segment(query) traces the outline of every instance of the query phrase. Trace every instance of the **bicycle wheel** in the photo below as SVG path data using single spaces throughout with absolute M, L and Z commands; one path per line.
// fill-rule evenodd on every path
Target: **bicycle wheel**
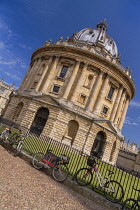
M 116 181 L 111 180 L 111 181 L 106 182 L 104 186 L 105 188 L 105 189 L 104 193 L 106 198 L 110 201 L 114 203 L 117 203 L 118 202 L 123 198 L 124 194 L 123 188 L 120 183 L 119 183 Z
M 11 134 L 13 135 L 9 137 L 8 140 L 10 145 L 12 145 L 16 142 L 20 140 L 20 138 L 18 134 L 17 133 L 13 133 L 15 134 Z
M 15 158 L 17 156 L 18 156 L 21 151 L 23 146 L 23 142 L 21 140 L 16 147 L 14 153 Z
M 55 180 L 59 182 L 62 182 L 66 180 L 68 176 L 68 169 L 66 165 L 62 163 L 61 163 L 57 164 L 57 165 L 53 167 L 52 171 L 52 175 Z
M 34 167 L 35 168 L 39 170 L 39 169 L 43 168 L 44 164 L 42 160 L 43 160 L 44 156 L 45 156 L 44 153 L 40 152 L 39 152 L 35 154 L 33 158 L 32 163 Z
M 92 175 L 91 169 L 87 168 L 82 168 L 78 170 L 75 176 L 76 182 L 81 186 L 86 186 L 90 184 L 93 178 L 93 173 Z
M 140 206 L 138 205 L 137 201 L 131 198 L 128 198 L 130 199 L 126 199 L 123 203 L 122 206 L 122 210 L 131 210 L 129 209 L 134 210 L 140 210 Z

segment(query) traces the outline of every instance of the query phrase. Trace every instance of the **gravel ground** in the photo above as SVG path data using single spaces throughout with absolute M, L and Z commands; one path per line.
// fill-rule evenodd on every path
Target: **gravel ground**
M 22 210 L 26 209 L 31 210 L 110 210 L 110 208 L 105 208 L 102 204 L 102 206 L 80 195 L 68 187 L 64 185 L 53 180 L 51 176 L 47 175 L 44 173 L 35 169 L 28 163 L 18 157 L 15 158 L 12 153 L 6 150 L 4 147 L 0 146 L 0 178 L 1 176 L 0 183 L 0 197 L 1 195 L 0 204 L 0 210 L 5 210 L 3 209 L 12 210 L 16 210 L 14 209 Z

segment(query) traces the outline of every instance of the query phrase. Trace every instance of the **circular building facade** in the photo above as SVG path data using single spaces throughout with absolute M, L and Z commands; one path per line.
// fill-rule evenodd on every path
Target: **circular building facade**
M 107 28 L 106 19 L 98 24 L 96 29 L 87 28 L 75 33 L 71 37 L 64 40 L 61 36 L 57 42 L 52 43 L 51 40 L 47 41 L 32 54 L 30 66 L 17 92 L 12 96 L 8 106 L 3 114 L 3 118 L 7 118 L 27 127 L 33 132 L 40 134 L 44 134 L 78 149 L 88 154 L 91 154 L 103 160 L 110 162 L 115 163 L 117 158 L 120 146 L 123 139 L 121 132 L 128 106 L 135 93 L 135 89 L 131 73 L 128 68 L 124 69 L 121 64 L 120 57 L 115 41 L 106 34 Z

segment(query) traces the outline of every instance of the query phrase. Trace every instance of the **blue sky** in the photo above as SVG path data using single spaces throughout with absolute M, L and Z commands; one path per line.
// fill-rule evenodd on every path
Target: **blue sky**
M 134 80 L 136 89 L 136 93 L 135 96 L 131 102 L 128 109 L 125 122 L 123 128 L 122 133 L 126 138 L 126 140 L 130 139 L 130 143 L 134 142 L 140 145 L 140 11 L 140 0 L 73 0 L 69 1 L 65 0 L 0 0 L 0 79 L 5 76 L 5 82 L 12 85 L 15 81 L 18 88 L 29 66 L 31 55 L 34 50 L 42 46 L 46 40 L 52 39 L 52 43 L 56 41 L 62 36 L 65 40 L 66 36 L 70 37 L 73 33 L 85 28 L 96 28 L 97 23 L 98 23 L 106 18 L 108 26 L 108 35 L 114 39 L 117 45 L 119 53 L 121 53 L 121 62 L 124 67 L 130 66 Z

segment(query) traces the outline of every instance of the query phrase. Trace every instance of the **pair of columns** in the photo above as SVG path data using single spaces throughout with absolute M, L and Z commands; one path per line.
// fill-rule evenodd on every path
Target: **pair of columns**
M 24 89 L 29 89 L 33 83 L 34 80 L 32 79 L 35 78 L 35 75 L 38 70 L 38 69 L 40 66 L 42 60 L 43 59 L 39 58 L 37 59 L 36 59 L 32 67 L 30 68 L 29 68 L 28 72 L 27 72 L 25 77 L 23 81 L 23 83 L 21 87 Z
M 123 129 L 122 128 L 126 114 L 130 100 L 126 93 L 126 92 L 122 85 L 121 85 L 119 89 L 118 90 L 118 91 L 113 107 L 110 117 L 110 121 L 111 121 L 115 124 L 117 124 L 119 129 Z
M 55 57 L 54 60 L 53 59 L 53 56 L 51 56 L 46 64 L 45 68 L 41 76 L 35 89 L 38 92 L 41 87 L 41 91 L 46 91 L 49 85 L 49 81 L 51 81 L 58 62 L 59 61 L 59 57 Z M 38 71 L 41 67 L 42 63 L 42 59 L 40 57 L 39 59 L 35 61 L 33 66 L 32 68 L 28 70 L 27 74 L 27 78 L 26 80 L 26 76 L 23 82 L 23 85 L 21 85 L 25 88 L 23 89 L 29 89 L 32 85 L 34 81 L 35 76 L 38 72 Z M 48 74 L 47 82 L 43 80 L 45 79 L 43 78 L 46 78 L 48 72 L 50 65 L 51 67 L 51 71 L 49 75 Z M 52 63 L 52 59 L 53 61 Z M 44 81 L 44 85 L 43 83 Z

